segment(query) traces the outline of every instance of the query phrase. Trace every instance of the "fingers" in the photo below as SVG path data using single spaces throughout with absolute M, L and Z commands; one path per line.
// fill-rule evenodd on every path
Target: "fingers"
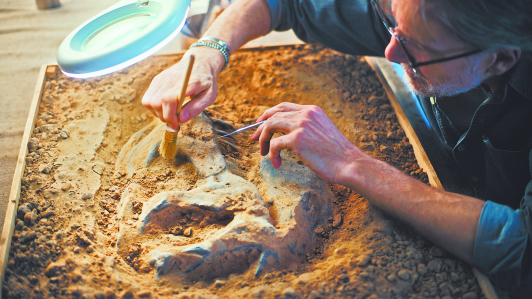
M 283 149 L 291 149 L 292 145 L 292 143 L 289 136 L 285 135 L 274 139 L 270 141 L 270 147 L 269 158 L 271 162 L 275 169 L 278 169 L 282 164 L 282 160 L 280 154 Z
M 199 94 L 193 97 L 194 98 L 183 106 L 179 115 L 179 122 L 184 123 L 188 121 L 192 118 L 198 115 L 207 107 L 213 103 L 216 97 L 216 88 L 212 88 L 205 90 Z
M 266 122 L 262 124 L 254 135 L 259 136 L 260 150 L 263 156 L 267 155 L 271 148 L 270 144 L 273 136 L 275 133 L 279 133 L 290 134 L 294 130 L 296 125 L 293 121 L 294 115 L 285 112 L 283 113 L 278 113 L 276 117 L 271 118 Z
M 198 115 L 209 105 L 215 100 L 217 86 L 216 79 L 208 63 L 196 63 L 193 68 L 186 92 L 186 96 L 192 97 L 192 101 L 183 107 L 182 111 L 177 116 L 178 94 L 185 72 L 184 63 L 181 62 L 164 71 L 155 77 L 144 95 L 142 99 L 142 103 L 149 111 L 171 127 L 177 129 L 179 123 L 183 123 Z
M 267 119 L 279 112 L 288 112 L 301 110 L 305 107 L 302 105 L 296 104 L 288 102 L 284 102 L 282 103 L 277 105 L 273 107 L 266 110 L 257 120 L 257 122 L 259 122 Z
M 177 111 L 178 100 L 176 96 L 178 91 L 175 87 L 165 92 L 161 98 L 162 105 L 161 106 L 162 109 L 161 116 L 159 116 L 163 122 L 167 123 L 173 130 L 179 128 L 178 118 L 176 113 Z

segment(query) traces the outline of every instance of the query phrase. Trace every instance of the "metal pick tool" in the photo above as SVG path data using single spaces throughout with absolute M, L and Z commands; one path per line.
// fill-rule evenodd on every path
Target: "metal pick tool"
M 241 128 L 230 133 L 216 138 L 221 138 L 225 137 L 241 132 L 249 129 L 260 125 L 261 124 L 265 122 L 265 120 L 242 128 Z

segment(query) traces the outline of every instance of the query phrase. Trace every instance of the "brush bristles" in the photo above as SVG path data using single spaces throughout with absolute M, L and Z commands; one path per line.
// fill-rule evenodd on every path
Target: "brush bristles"
M 179 129 L 178 130 L 174 130 L 168 127 L 167 128 L 166 132 L 165 130 L 165 135 L 160 145 L 159 150 L 160 155 L 166 159 L 175 157 L 177 153 L 177 143 L 176 145 L 177 136 Z

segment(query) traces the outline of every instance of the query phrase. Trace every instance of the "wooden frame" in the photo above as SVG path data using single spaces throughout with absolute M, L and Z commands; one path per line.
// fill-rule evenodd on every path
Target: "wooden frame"
M 56 72 L 59 68 L 56 64 L 42 65 L 39 73 L 35 90 L 24 132 L 12 183 L 7 209 L 0 242 L 0 267 L 1 271 L 0 284 L 1 289 L 8 260 L 12 237 L 14 232 L 15 224 L 20 196 L 21 182 L 24 172 L 26 164 L 25 159 L 28 152 L 27 145 L 31 136 L 38 115 L 39 107 L 43 94 L 46 78 L 55 76 Z M 386 59 L 371 57 L 366 57 L 366 60 L 376 72 L 386 91 L 399 122 L 413 147 L 414 153 L 419 165 L 423 168 L 428 175 L 429 181 L 432 186 L 439 189 L 444 189 L 421 143 L 408 119 L 399 103 L 398 98 L 410 95 L 400 78 L 398 77 L 390 63 Z M 498 298 L 491 283 L 487 277 L 477 269 L 473 267 L 473 271 L 485 296 L 489 299 L 498 299 Z M 256 48 L 261 49 L 279 47 L 279 45 Z M 175 53 L 173 54 L 165 54 L 160 56 L 169 56 L 183 53 Z
M 28 152 L 27 145 L 31 136 L 38 114 L 39 106 L 42 97 L 47 74 L 55 73 L 56 66 L 51 65 L 43 65 L 40 70 L 30 109 L 23 136 L 12 183 L 8 200 L 8 204 L 6 210 L 6 214 L 0 241 L 0 259 L 1 275 L 0 288 L 2 285 L 9 256 L 11 242 L 15 227 L 15 223 L 20 196 L 21 182 L 24 172 L 26 164 L 26 156 Z M 1 291 L 0 296 L 1 299 Z

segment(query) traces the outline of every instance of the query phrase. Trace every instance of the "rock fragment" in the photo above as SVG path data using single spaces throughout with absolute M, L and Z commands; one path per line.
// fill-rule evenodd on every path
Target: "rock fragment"
M 32 211 L 32 205 L 29 203 L 25 203 L 21 205 L 20 205 L 17 212 L 17 217 L 21 219 L 24 219 L 24 216 L 28 213 Z
M 39 141 L 38 139 L 34 137 L 35 138 L 31 138 L 28 143 L 28 148 L 30 152 L 33 152 L 37 150 L 38 148 Z
M 372 256 L 368 254 L 362 254 L 364 255 L 360 255 L 355 261 L 356 265 L 361 266 L 359 267 L 364 267 L 368 265 L 372 258 Z
M 52 173 L 51 172 L 51 167 L 49 166 L 45 166 L 41 169 L 41 173 L 48 174 Z
M 401 279 L 406 281 L 407 280 L 410 278 L 410 274 L 408 270 L 404 269 L 398 271 L 397 276 Z
M 70 135 L 70 132 L 66 129 L 65 129 L 61 131 L 60 135 L 63 139 L 67 139 Z
M 225 286 L 226 282 L 227 281 L 221 280 L 216 280 L 214 283 L 214 287 L 216 288 L 220 288 L 224 286 Z
M 93 197 L 92 193 L 87 192 L 82 195 L 82 200 L 88 200 L 92 198 Z
M 368 100 L 368 104 L 372 106 L 373 107 L 377 107 L 387 103 L 388 99 L 386 97 L 380 96 L 380 97 L 373 95 L 374 96 L 370 96 Z
M 284 297 L 285 298 L 299 298 L 298 294 L 296 292 L 292 287 L 288 287 L 283 290 L 282 294 Z
M 317 227 L 314 231 L 314 233 L 318 235 L 322 235 L 324 233 L 324 229 L 321 227 Z
M 61 190 L 66 191 L 67 191 L 72 187 L 71 183 L 67 182 L 63 183 L 61 186 Z
M 52 262 L 46 267 L 45 271 L 45 275 L 49 277 L 55 277 L 59 275 L 63 267 L 64 266 L 58 263 Z
M 436 260 L 432 260 L 427 264 L 427 268 L 432 271 L 435 272 L 440 272 L 441 270 L 442 265 L 440 261 Z
M 332 224 L 334 228 L 339 228 L 341 226 L 342 222 L 342 216 L 340 214 L 336 214 L 338 215 L 335 215 L 333 220 L 333 224 Z
M 33 212 L 29 212 L 24 215 L 24 224 L 27 226 L 31 226 L 37 220 L 38 216 Z

